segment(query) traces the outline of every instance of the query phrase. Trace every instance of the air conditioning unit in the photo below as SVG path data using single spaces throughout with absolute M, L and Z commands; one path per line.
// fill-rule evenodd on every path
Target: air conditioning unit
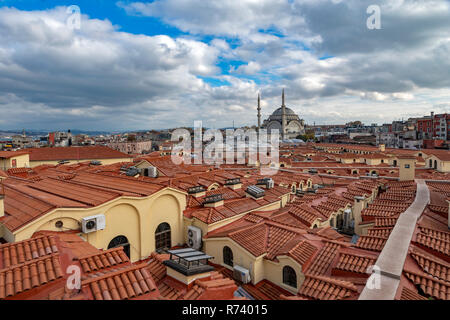
M 188 229 L 188 237 L 187 242 L 188 246 L 196 250 L 197 250 L 201 249 L 202 245 L 202 231 L 200 228 L 192 226 L 189 226 Z
M 266 185 L 267 189 L 270 189 L 274 187 L 274 180 L 271 178 L 267 180 L 267 184 Z
M 250 274 L 249 270 L 242 267 L 238 265 L 235 265 L 233 268 L 233 275 L 234 279 L 239 281 L 245 284 L 250 282 L 251 280 Z
M 145 168 L 144 168 L 142 172 L 143 172 L 143 176 L 145 176 L 155 178 L 158 176 L 158 171 L 156 167 L 152 166 L 149 167 Z
M 100 215 L 96 215 L 82 218 L 82 232 L 84 233 L 88 233 L 96 231 L 105 229 L 105 216 L 102 214 L 98 214 Z

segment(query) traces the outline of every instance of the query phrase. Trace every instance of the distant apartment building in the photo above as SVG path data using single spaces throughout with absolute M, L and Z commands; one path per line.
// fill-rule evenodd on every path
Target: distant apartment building
M 111 142 L 106 145 L 112 149 L 128 154 L 141 154 L 149 152 L 152 150 L 152 141 L 148 140 L 149 141 L 135 141 L 129 142 L 131 141 L 121 142 Z
M 411 118 L 406 121 L 393 121 L 392 124 L 384 124 L 377 136 L 377 144 L 384 144 L 388 147 L 409 149 L 422 148 L 445 148 L 450 140 L 450 114 L 435 114 L 431 111 L 430 115 L 418 118 Z
M 450 114 L 444 113 L 446 114 L 434 114 L 432 111 L 430 115 L 425 117 L 417 119 L 417 129 L 419 136 L 423 139 L 440 139 L 446 141 L 450 140 Z

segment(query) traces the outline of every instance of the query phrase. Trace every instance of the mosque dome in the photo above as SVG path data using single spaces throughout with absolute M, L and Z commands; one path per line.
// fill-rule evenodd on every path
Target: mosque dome
M 288 121 L 295 120 L 300 121 L 300 119 L 298 115 L 291 109 L 287 107 L 285 108 L 286 116 L 286 120 Z M 282 119 L 282 107 L 279 107 L 279 108 L 275 110 L 269 118 L 268 121 L 281 121 Z

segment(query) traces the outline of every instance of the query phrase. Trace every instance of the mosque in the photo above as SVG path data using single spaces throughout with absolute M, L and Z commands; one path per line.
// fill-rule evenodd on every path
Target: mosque
M 272 130 L 279 130 L 283 140 L 288 139 L 295 139 L 299 135 L 305 133 L 304 120 L 299 117 L 292 109 L 286 107 L 285 103 L 285 99 L 284 88 L 282 94 L 282 103 L 281 107 L 277 108 L 269 117 L 270 118 L 264 120 L 263 124 L 261 126 L 261 114 L 260 99 L 260 95 L 258 95 L 258 103 L 257 107 L 258 115 L 258 129 L 260 128 L 267 129 L 269 134 Z

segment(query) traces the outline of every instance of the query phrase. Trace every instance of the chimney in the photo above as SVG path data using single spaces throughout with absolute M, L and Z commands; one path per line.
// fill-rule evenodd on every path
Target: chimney
M 361 235 L 361 231 L 359 227 L 359 225 L 362 221 L 361 213 L 364 208 L 365 200 L 366 200 L 364 196 L 355 196 L 354 199 L 353 211 L 354 221 L 354 229 L 356 234 Z
M 185 249 L 168 250 L 170 257 L 169 259 L 164 261 L 163 264 L 167 266 L 167 275 L 172 278 L 188 286 L 188 287 L 193 284 L 195 280 L 210 277 L 214 267 L 208 264 L 209 259 L 214 258 L 192 248 L 183 248 Z
M 434 112 L 432 110 L 431 115 L 432 120 L 434 117 Z
M 223 196 L 222 194 L 214 194 L 216 195 L 211 195 L 204 198 L 204 202 L 203 203 L 204 207 L 211 207 L 215 208 L 216 207 L 223 206 L 224 203 Z

